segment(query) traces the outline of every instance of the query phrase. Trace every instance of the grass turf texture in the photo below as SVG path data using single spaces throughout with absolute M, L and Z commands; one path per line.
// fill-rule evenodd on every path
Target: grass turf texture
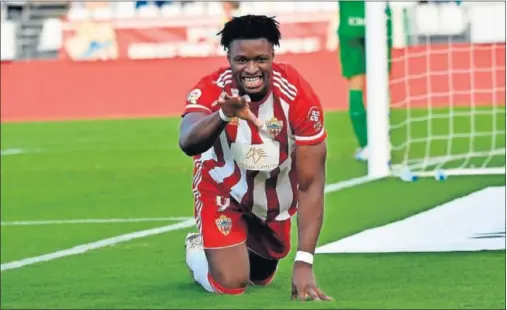
M 317 255 L 315 269 L 318 282 L 322 289 L 337 300 L 329 303 L 299 303 L 290 301 L 290 281 L 293 252 L 282 262 L 275 281 L 266 288 L 250 287 L 242 297 L 220 296 L 206 293 L 192 282 L 184 262 L 183 242 L 185 234 L 196 229 L 190 228 L 132 241 L 78 255 L 2 272 L 1 308 L 338 308 L 505 308 L 505 252 Z M 178 119 L 128 120 L 40 123 L 2 124 L 1 149 L 17 148 L 40 151 L 14 156 L 2 156 L 1 209 L 2 221 L 98 218 L 124 218 L 192 216 L 191 178 L 192 162 L 179 151 L 177 143 Z M 324 244 L 366 229 L 401 219 L 485 187 L 505 184 L 505 176 L 453 177 L 444 182 L 423 179 L 415 183 L 403 183 L 396 179 L 382 180 L 327 195 L 325 221 L 319 244 Z M 2 263 L 18 259 L 47 253 L 121 234 L 171 224 L 152 221 L 148 223 L 84 224 L 63 224 L 44 226 L 1 227 Z M 329 155 L 327 169 L 328 183 L 365 175 L 367 164 L 353 161 L 352 155 L 356 145 L 346 113 L 327 113 Z M 482 149 L 491 149 L 492 137 L 485 139 L 474 139 L 472 146 Z M 411 135 L 423 137 L 427 134 L 427 125 L 414 125 Z M 467 151 L 470 145 L 469 141 L 454 143 L 454 152 Z M 450 127 L 446 123 L 435 124 L 432 129 L 444 132 Z M 477 126 L 490 126 L 487 119 L 475 121 Z M 505 120 L 499 121 L 496 128 L 505 130 Z M 504 157 L 490 161 L 491 166 L 504 161 Z M 394 111 L 392 117 L 403 117 L 403 111 Z M 413 155 L 422 157 L 426 148 L 422 148 Z M 496 145 L 506 145 L 502 135 Z M 293 232 L 293 248 L 296 244 L 296 228 Z

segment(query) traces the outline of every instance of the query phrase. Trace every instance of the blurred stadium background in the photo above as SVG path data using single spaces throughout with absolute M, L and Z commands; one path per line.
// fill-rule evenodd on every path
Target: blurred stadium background
M 439 169 L 459 168 L 463 176 L 449 176 L 445 182 L 427 178 L 405 183 L 398 178 L 368 179 L 368 164 L 352 160 L 356 142 L 349 124 L 347 110 L 347 85 L 340 74 L 337 50 L 338 4 L 334 2 L 86 1 L 0 1 L 1 21 L 1 308 L 370 308 L 448 308 L 505 309 L 505 2 L 467 1 L 391 1 L 393 24 L 393 70 L 390 80 L 392 162 L 432 176 Z M 326 111 L 329 135 L 328 180 L 325 223 L 319 244 L 315 270 L 320 286 L 337 301 L 327 304 L 296 304 L 289 301 L 292 255 L 282 263 L 276 281 L 267 288 L 253 288 L 240 298 L 207 295 L 191 281 L 184 263 L 183 238 L 193 229 L 191 183 L 192 162 L 177 149 L 179 117 L 187 93 L 200 76 L 227 62 L 215 36 L 229 17 L 249 13 L 273 15 L 281 22 L 283 40 L 276 59 L 292 63 L 314 86 Z

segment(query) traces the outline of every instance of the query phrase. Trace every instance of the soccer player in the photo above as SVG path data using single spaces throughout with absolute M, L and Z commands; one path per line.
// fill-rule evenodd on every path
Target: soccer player
M 340 59 L 342 71 L 342 75 L 348 80 L 349 92 L 349 114 L 353 130 L 359 146 L 355 154 L 355 158 L 359 160 L 368 160 L 367 137 L 367 118 L 364 103 L 365 80 L 366 68 L 365 24 L 365 5 L 364 1 L 345 1 L 341 0 L 339 2 L 339 25 L 338 30 Z M 391 11 L 389 5 L 386 3 L 386 11 L 388 46 L 389 69 L 391 61 L 392 31 Z
M 247 15 L 228 21 L 221 32 L 221 45 L 226 49 L 229 65 L 203 77 L 188 95 L 180 129 L 179 145 L 186 154 L 194 157 L 193 191 L 195 198 L 194 211 L 199 234 L 188 234 L 186 241 L 186 261 L 195 281 L 207 291 L 222 294 L 242 294 L 248 284 L 262 286 L 269 284 L 274 278 L 280 260 L 288 254 L 290 247 L 291 216 L 298 212 L 298 243 L 292 278 L 292 298 L 302 300 L 326 300 L 331 299 L 317 287 L 312 267 L 314 252 L 323 221 L 323 204 L 325 180 L 326 145 L 323 112 L 318 98 L 307 81 L 289 64 L 274 62 L 274 46 L 279 46 L 280 34 L 278 22 L 265 16 Z

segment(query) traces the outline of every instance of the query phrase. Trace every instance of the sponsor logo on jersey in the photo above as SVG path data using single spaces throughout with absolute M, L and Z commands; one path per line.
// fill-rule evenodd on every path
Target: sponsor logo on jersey
M 197 100 L 201 97 L 202 93 L 200 89 L 194 89 L 189 93 L 187 97 L 187 101 L 191 103 L 192 104 L 197 104 Z
M 263 143 L 254 145 L 242 143 L 232 143 L 231 148 L 232 156 L 240 168 L 253 171 L 270 171 L 278 167 L 279 163 L 279 145 L 278 141 L 266 141 Z
M 245 159 L 252 159 L 254 163 L 255 164 L 256 164 L 263 158 L 267 157 L 267 155 L 264 149 L 255 147 L 256 146 L 252 146 L 248 152 L 245 156 Z
M 226 236 L 231 232 L 232 226 L 232 220 L 228 217 L 224 215 L 222 215 L 217 219 L 215 221 L 216 225 L 218 229 L 222 234 Z
M 283 128 L 283 121 L 279 120 L 275 117 L 272 118 L 272 119 L 265 122 L 266 124 L 267 129 L 272 138 L 276 137 L 282 130 Z

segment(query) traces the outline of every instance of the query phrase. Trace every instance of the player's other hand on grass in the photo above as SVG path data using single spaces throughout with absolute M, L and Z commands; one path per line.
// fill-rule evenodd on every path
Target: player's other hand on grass
M 218 100 L 213 104 L 214 106 L 219 105 L 222 109 L 225 115 L 229 117 L 237 117 L 245 120 L 250 122 L 259 128 L 261 128 L 263 124 L 251 111 L 249 105 L 251 101 L 248 95 L 240 96 L 238 91 L 235 89 L 231 89 L 231 96 L 224 91 L 220 96 Z
M 318 301 L 322 300 L 326 301 L 333 300 L 332 298 L 328 296 L 317 287 L 313 270 L 312 266 L 306 263 L 297 261 L 295 262 L 293 267 L 292 284 L 292 299 L 300 301 Z

